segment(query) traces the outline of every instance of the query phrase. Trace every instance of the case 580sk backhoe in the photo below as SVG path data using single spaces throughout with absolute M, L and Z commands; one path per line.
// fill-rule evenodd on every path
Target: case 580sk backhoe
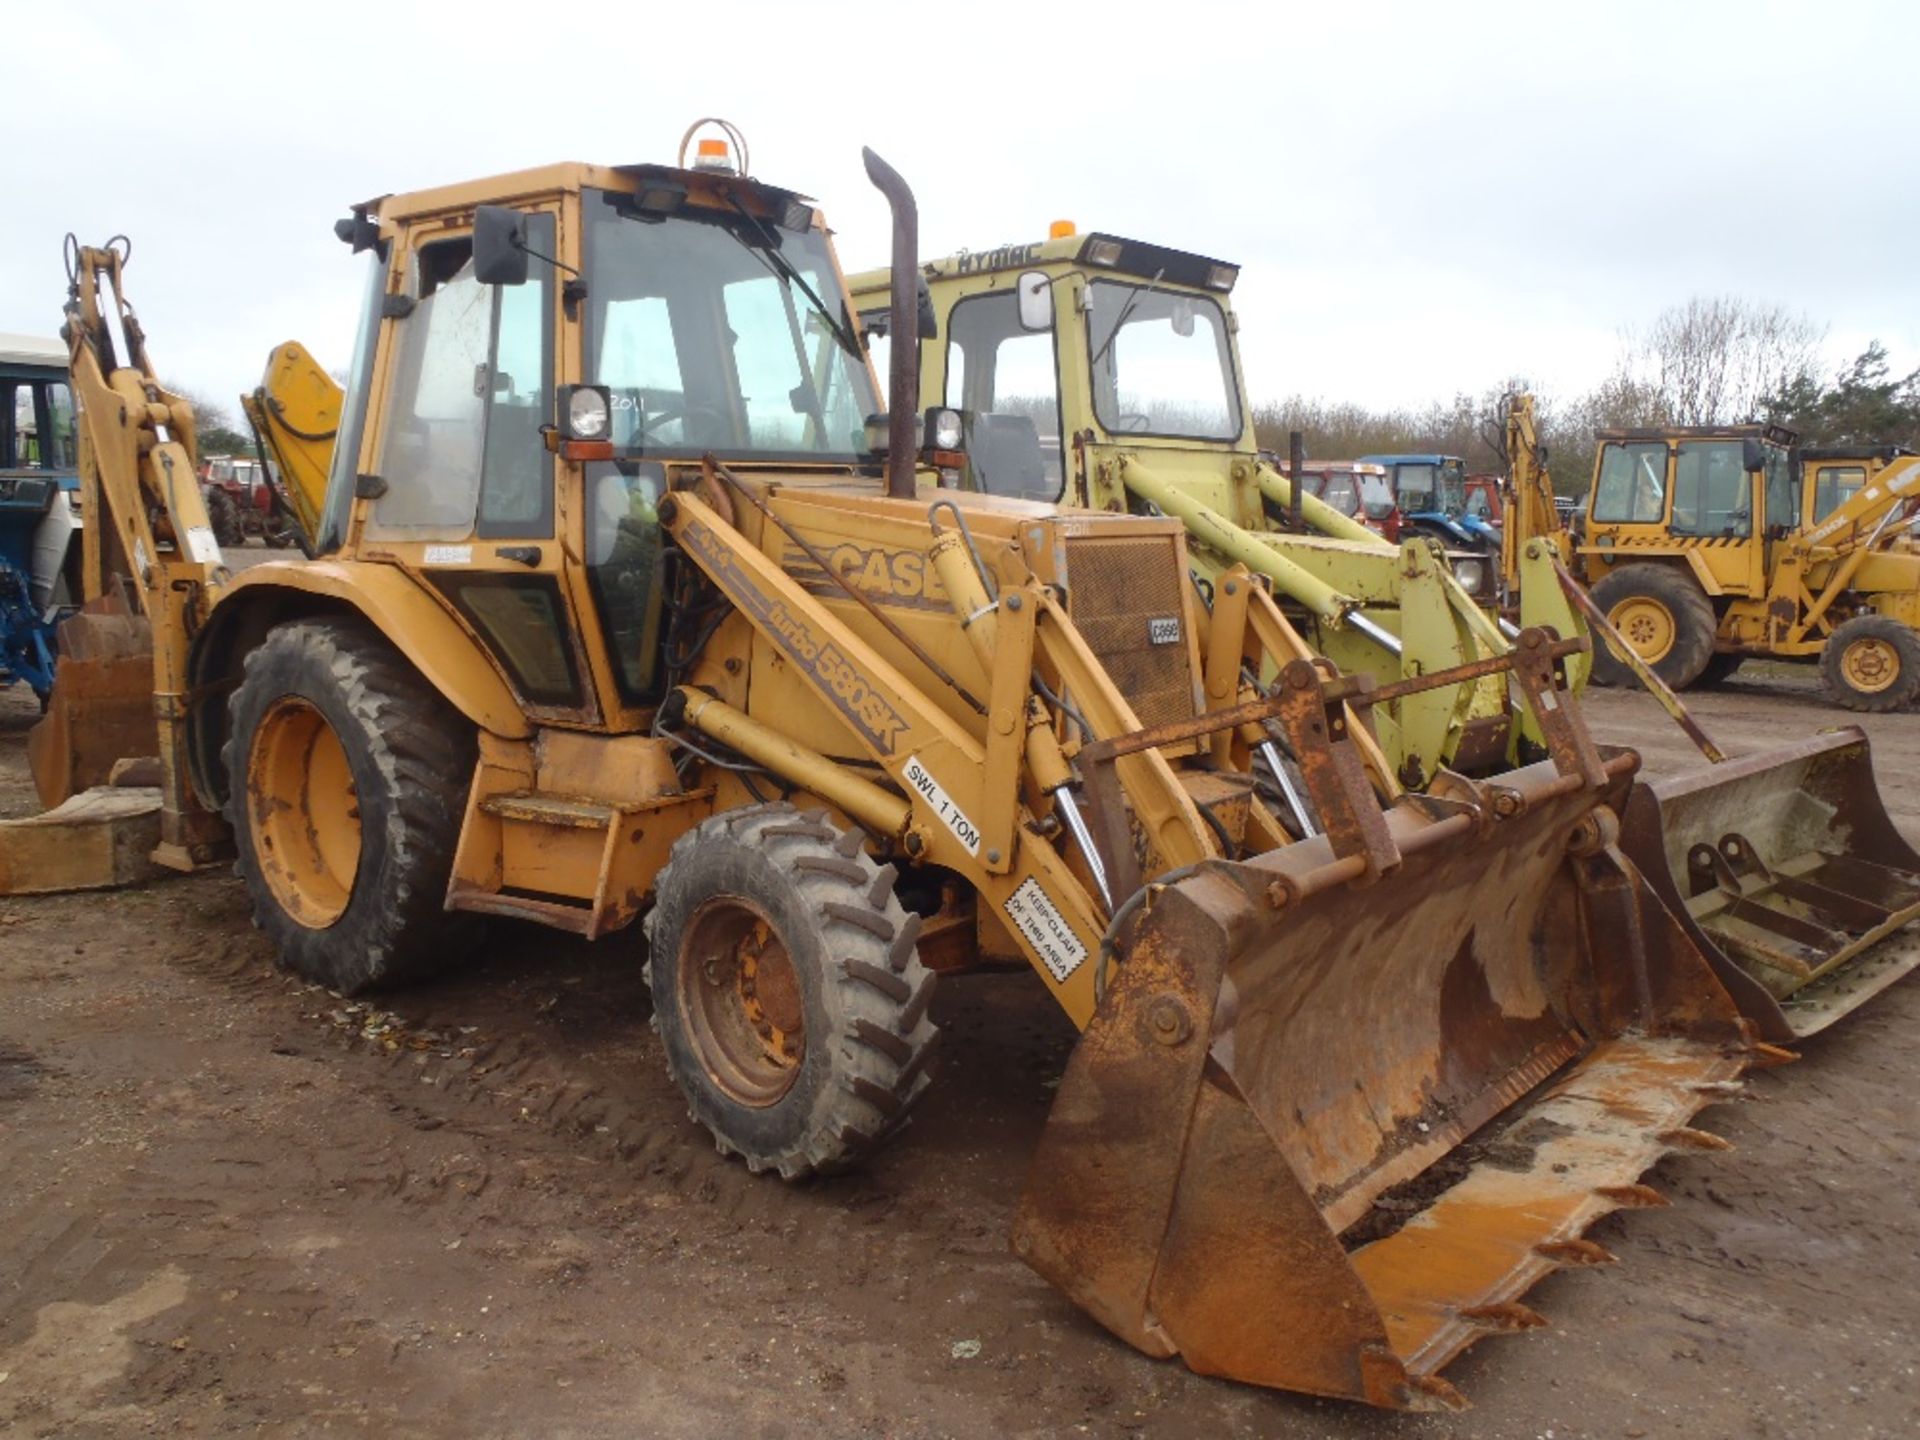
M 1615 844 L 1637 757 L 1592 743 L 1563 685 L 1582 644 L 1533 629 L 1478 671 L 1518 687 L 1550 758 L 1483 782 L 1443 773 L 1426 794 L 1387 802 L 1361 743 L 1368 707 L 1468 678 L 1451 670 L 1373 690 L 1315 664 L 1265 587 L 1224 565 L 1201 603 L 1179 521 L 916 488 L 914 206 L 903 181 L 870 153 L 867 168 L 895 206 L 892 414 L 871 428 L 876 391 L 823 222 L 809 200 L 725 168 L 563 165 L 366 203 L 339 227 L 369 268 L 314 559 L 227 572 L 198 498 L 189 407 L 158 384 L 112 248 L 77 251 L 66 327 L 88 432 L 87 495 L 110 518 L 94 581 L 120 562 L 152 624 L 166 859 L 187 867 L 234 848 L 263 929 L 292 970 L 345 992 L 412 979 L 470 957 L 482 918 L 510 914 L 627 947 L 650 987 L 667 1062 L 700 1123 L 748 1164 L 793 1179 L 854 1164 L 902 1128 L 930 1081 L 935 977 L 985 963 L 1023 963 L 1081 1030 L 1014 1221 L 1015 1250 L 1122 1338 L 1215 1375 L 1399 1407 L 1456 1403 L 1440 1367 L 1478 1337 L 1539 1323 L 1517 1297 L 1551 1270 L 1609 1258 L 1581 1233 L 1599 1215 L 1658 1201 L 1638 1178 L 1664 1152 L 1719 1143 L 1688 1124 L 1760 1054 L 1724 989 Z M 1282 726 L 1325 826 L 1291 844 L 1249 770 L 1270 721 Z M 1463 1141 L 1513 1122 L 1496 1157 L 1459 1156 Z M 955 417 L 935 409 L 920 422 L 930 441 L 952 435 Z

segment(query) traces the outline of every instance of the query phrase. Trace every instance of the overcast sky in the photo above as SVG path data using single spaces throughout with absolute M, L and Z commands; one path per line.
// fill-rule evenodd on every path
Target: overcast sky
M 224 400 L 253 385 L 271 345 L 299 337 L 331 368 L 346 365 L 359 270 L 330 228 L 354 200 L 563 159 L 667 162 L 691 119 L 717 112 L 746 131 L 756 175 L 820 198 L 849 270 L 885 262 L 888 212 L 862 173 L 859 146 L 872 144 L 916 186 L 926 255 L 1040 238 L 1053 218 L 1239 261 L 1241 340 L 1250 392 L 1412 405 L 1524 373 L 1550 394 L 1578 393 L 1612 367 L 1621 331 L 1694 294 L 1725 293 L 1793 307 L 1826 327 L 1835 364 L 1879 336 L 1905 369 L 1920 363 L 1920 270 L 1915 258 L 1920 101 L 1902 68 L 1920 49 L 1920 6 L 1905 4 L 1540 3 L 1020 5 L 480 3 L 64 5 L 3 0 L 10 141 L 0 152 L 0 330 L 53 334 L 63 293 L 61 236 L 132 236 L 130 287 L 163 374 Z

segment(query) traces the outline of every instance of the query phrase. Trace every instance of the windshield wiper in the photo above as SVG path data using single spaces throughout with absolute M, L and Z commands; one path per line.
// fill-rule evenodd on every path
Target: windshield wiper
M 1152 294 L 1165 273 L 1163 268 L 1158 271 L 1144 288 L 1134 289 L 1118 315 L 1110 332 L 1091 358 L 1090 367 L 1097 365 L 1111 347 L 1119 332 L 1141 300 Z
M 771 234 L 762 220 L 740 205 L 736 196 L 728 195 L 728 201 L 732 208 L 759 231 L 760 241 L 756 244 L 734 230 L 727 229 L 741 245 L 775 272 L 776 276 L 799 288 L 842 347 L 855 356 L 864 356 L 864 351 L 857 341 L 828 308 L 804 276 L 780 251 L 777 237 Z

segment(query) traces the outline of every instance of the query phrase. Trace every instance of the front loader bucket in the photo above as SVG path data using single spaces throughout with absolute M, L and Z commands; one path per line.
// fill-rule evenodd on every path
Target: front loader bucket
M 1637 787 L 1623 820 L 1622 845 L 1712 962 L 1726 987 L 1768 1041 L 1789 1041 L 1819 1031 L 1920 965 L 1920 934 L 1909 925 L 1920 913 L 1920 856 L 1893 826 L 1875 784 L 1868 738 L 1855 726 Z
M 110 598 L 91 602 L 59 625 L 56 635 L 58 654 L 54 684 L 45 714 L 28 733 L 28 764 L 43 808 L 52 809 L 89 788 L 106 784 L 117 760 L 158 755 L 152 640 L 148 621 Z
M 1751 1056 L 1750 1030 L 1698 951 L 1611 842 L 1636 757 L 1609 751 L 1597 786 L 1538 764 L 1480 786 L 1442 777 L 1455 799 L 1409 796 L 1383 815 L 1395 860 L 1378 878 L 1320 836 L 1244 862 L 1212 861 L 1154 893 L 1109 964 L 1103 1002 L 1070 1061 L 1015 1222 L 1015 1251 L 1113 1331 L 1151 1355 L 1179 1355 L 1200 1373 L 1392 1407 L 1429 1408 L 1464 1403 L 1437 1372 L 1478 1337 L 1541 1323 L 1517 1298 L 1554 1268 L 1610 1259 L 1581 1233 L 1603 1213 L 1661 1201 L 1638 1180 L 1668 1150 L 1721 1145 L 1686 1122 L 1735 1086 Z

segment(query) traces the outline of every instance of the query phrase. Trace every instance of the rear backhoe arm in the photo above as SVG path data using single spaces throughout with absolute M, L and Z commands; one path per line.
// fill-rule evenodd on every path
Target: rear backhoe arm
M 1532 394 L 1519 393 L 1508 396 L 1505 429 L 1505 447 L 1509 470 L 1505 488 L 1505 502 L 1501 536 L 1502 579 L 1509 592 L 1522 586 L 1522 559 L 1529 541 L 1538 539 L 1550 545 L 1562 566 L 1571 560 L 1571 541 L 1559 519 L 1544 450 L 1538 441 Z
M 153 695 L 162 779 L 162 838 L 155 860 L 185 870 L 214 858 L 225 827 L 196 800 L 189 783 L 185 749 L 189 641 L 230 576 L 211 527 L 197 476 L 197 447 L 191 405 L 159 384 L 135 311 L 124 295 L 123 270 L 129 253 L 123 241 L 100 247 L 80 246 L 70 238 L 68 248 L 69 295 L 63 332 L 69 348 L 72 379 L 79 401 L 79 481 L 86 527 L 83 585 L 87 601 L 127 590 L 152 626 Z M 62 703 L 57 680 L 54 707 Z

